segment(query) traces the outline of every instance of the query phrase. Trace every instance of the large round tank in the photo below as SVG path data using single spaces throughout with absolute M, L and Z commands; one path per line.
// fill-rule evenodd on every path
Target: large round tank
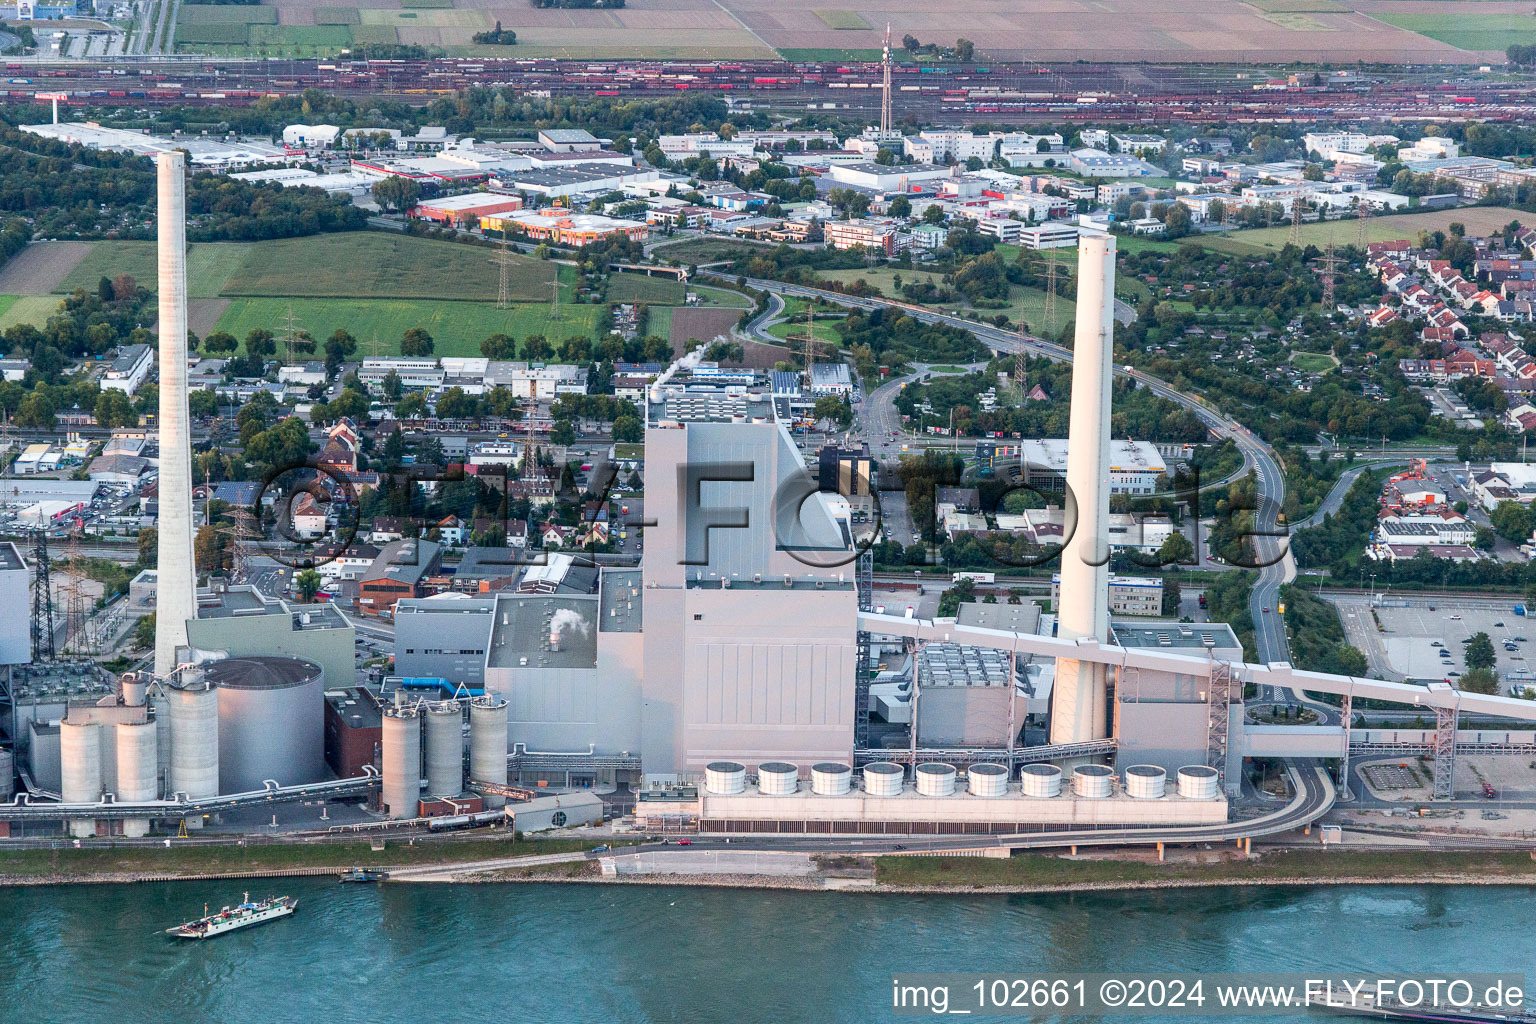
M 137 803 L 156 800 L 158 796 L 158 763 L 156 726 L 152 721 L 139 723 L 122 722 L 116 725 L 116 800 L 121 803 Z M 140 837 L 148 834 L 149 818 L 124 820 L 123 835 L 129 837 Z
M 794 795 L 797 791 L 799 770 L 796 765 L 785 762 L 765 762 L 758 765 L 758 787 L 760 794 L 770 796 Z
M 61 795 L 64 803 L 97 803 L 102 797 L 102 776 L 100 727 L 94 723 L 81 724 L 65 721 L 60 726 Z M 70 820 L 69 826 L 71 834 L 76 837 L 87 837 L 95 835 L 96 830 L 94 818 Z
M 1108 798 L 1112 791 L 1113 769 L 1104 765 L 1090 764 L 1080 766 L 1074 769 L 1072 777 L 1074 793 L 1077 797 L 1087 799 L 1099 799 Z
M 1050 764 L 1041 763 L 1023 765 L 1020 775 L 1022 796 L 1032 798 L 1054 798 L 1060 795 L 1063 782 L 1063 773 L 1060 767 Z
M 735 795 L 745 792 L 746 767 L 738 762 L 719 761 L 706 764 L 705 779 L 705 787 L 709 793 L 719 795 Z
M 302 659 L 274 656 L 233 657 L 210 663 L 205 670 L 206 678 L 217 687 L 220 793 L 228 794 L 261 790 L 269 779 L 287 787 L 326 780 L 324 757 L 324 678 L 319 664 Z
M 390 818 L 417 817 L 421 790 L 421 721 L 415 707 L 385 708 L 382 714 L 381 763 L 383 809 Z
M 851 790 L 852 769 L 849 765 L 833 762 L 821 762 L 813 765 L 811 770 L 813 794 L 826 796 L 845 795 Z
M 915 770 L 916 789 L 919 795 L 931 797 L 943 797 L 955 795 L 957 781 L 957 770 L 951 765 L 943 763 L 924 763 L 917 766 Z
M 14 795 L 14 756 L 11 748 L 0 748 L 0 800 L 10 801 Z
M 197 679 L 184 688 L 166 687 L 166 697 L 169 714 L 171 748 L 165 795 L 172 797 L 179 792 L 194 800 L 219 795 L 219 767 L 220 745 L 218 691 L 204 679 Z M 196 816 L 187 818 L 189 826 L 196 827 L 202 820 Z
M 1166 789 L 1166 772 L 1163 768 L 1153 765 L 1131 765 L 1124 770 L 1125 793 L 1130 797 L 1140 799 L 1157 799 L 1164 796 Z
M 147 689 L 147 683 L 137 673 L 125 673 L 121 679 L 122 697 L 124 705 L 133 707 L 142 706 L 146 703 Z
M 508 779 L 508 702 L 488 695 L 475 698 L 470 703 L 470 771 L 471 789 L 476 782 L 506 786 Z M 492 809 L 503 807 L 506 801 L 504 796 L 496 794 L 482 794 L 485 807 Z
M 865 766 L 863 770 L 863 786 L 867 795 L 886 797 L 902 795 L 904 782 L 904 770 L 901 765 L 889 762 L 877 762 Z
M 991 763 L 979 763 L 971 766 L 967 771 L 969 791 L 971 795 L 981 797 L 1000 797 L 1006 795 L 1009 775 L 1008 769 L 1003 765 Z
M 427 797 L 456 797 L 463 792 L 463 718 L 459 702 L 445 702 L 427 708 L 425 723 L 426 741 L 425 745 Z
M 1219 794 L 1219 775 L 1216 769 L 1203 765 L 1182 766 L 1178 771 L 1178 787 L 1180 796 L 1187 799 L 1206 800 L 1215 799 Z

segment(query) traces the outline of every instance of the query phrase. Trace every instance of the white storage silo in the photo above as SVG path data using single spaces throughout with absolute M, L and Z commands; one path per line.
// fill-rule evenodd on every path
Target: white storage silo
M 797 792 L 799 771 L 796 765 L 785 762 L 765 762 L 758 765 L 758 782 L 759 794 L 767 796 L 781 796 L 792 795 Z
M 219 791 L 224 794 L 262 790 L 268 779 L 286 787 L 324 781 L 328 776 L 324 758 L 324 674 L 319 664 L 300 658 L 262 655 L 226 658 L 209 664 L 203 672 L 217 691 Z
M 421 790 L 421 721 L 415 707 L 390 707 L 382 712 L 381 757 L 381 798 L 384 810 L 390 818 L 417 817 Z
M 139 723 L 121 722 L 116 725 L 116 800 L 120 803 L 138 803 L 156 800 L 158 796 L 158 773 L 157 732 L 155 723 L 147 721 Z M 150 822 L 148 818 L 127 819 L 123 823 L 123 836 L 128 837 L 141 837 L 147 834 Z
M 463 757 L 462 712 L 459 702 L 445 702 L 428 707 L 425 719 L 427 797 L 457 797 L 463 790 Z
M 100 727 L 94 723 L 72 723 L 66 720 L 60 723 L 61 795 L 64 803 L 98 803 L 102 796 L 102 776 Z M 94 818 L 72 819 L 69 824 L 71 836 L 79 837 L 95 836 L 96 830 Z
M 200 675 L 184 687 L 165 687 L 170 724 L 170 757 L 165 791 L 168 798 L 183 794 L 193 800 L 219 795 L 219 713 L 217 689 Z M 185 819 L 189 828 L 201 828 L 202 816 L 193 813 Z
M 1137 799 L 1158 799 L 1163 797 L 1166 791 L 1166 772 L 1163 768 L 1153 765 L 1133 765 L 1126 768 L 1124 773 L 1125 791 L 1128 796 Z
M 1101 799 L 1108 798 L 1112 792 L 1113 769 L 1105 765 L 1089 764 L 1074 769 L 1072 778 L 1074 794 L 1079 798 L 1090 799 Z
M 707 792 L 717 795 L 736 795 L 744 793 L 746 785 L 746 770 L 744 764 L 728 761 L 717 761 L 706 764 L 705 783 Z
M 904 770 L 901 765 L 889 762 L 877 762 L 865 766 L 863 770 L 863 784 L 865 792 L 871 796 L 889 797 L 902 795 L 904 783 Z
M 930 797 L 945 797 L 954 795 L 957 782 L 957 770 L 951 765 L 937 762 L 920 764 L 915 768 L 916 789 L 919 795 Z
M 838 796 L 848 794 L 851 788 L 852 770 L 849 765 L 833 762 L 822 762 L 812 765 L 812 790 L 815 795 L 828 796 Z
M 506 785 L 508 780 L 508 703 L 495 696 L 486 695 L 472 699 L 470 706 L 470 777 L 472 782 Z M 484 805 L 490 809 L 504 807 L 507 798 L 498 794 L 483 794 Z
M 982 763 L 971 766 L 967 771 L 969 790 L 971 795 L 981 797 L 1000 797 L 1007 794 L 1009 770 L 1003 765 L 992 763 Z
M 1219 776 L 1216 769 L 1203 765 L 1192 765 L 1180 768 L 1178 772 L 1178 787 L 1180 796 L 1187 799 L 1204 800 L 1216 799 L 1219 794 Z
M 1022 796 L 1032 798 L 1054 798 L 1060 795 L 1063 782 L 1063 773 L 1060 767 L 1050 764 L 1041 763 L 1024 765 L 1020 774 Z
M 14 756 L 11 748 L 0 748 L 0 800 L 10 801 L 14 795 Z

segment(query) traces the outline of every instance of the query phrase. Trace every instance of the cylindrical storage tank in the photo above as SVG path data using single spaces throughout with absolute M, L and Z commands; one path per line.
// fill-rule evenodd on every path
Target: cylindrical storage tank
M 477 782 L 505 786 L 508 780 L 508 706 L 506 701 L 488 695 L 472 699 L 470 707 L 470 778 L 472 786 Z M 505 806 L 506 798 L 498 794 L 483 794 L 484 805 L 490 810 Z
M 797 791 L 799 770 L 796 765 L 784 762 L 765 762 L 758 765 L 758 787 L 761 795 L 772 796 L 794 795 Z
M 10 801 L 14 795 L 14 756 L 11 748 L 0 748 L 0 800 Z
M 957 781 L 957 771 L 952 765 L 941 763 L 925 763 L 917 766 L 915 770 L 916 789 L 919 795 L 931 797 L 943 797 L 955 795 Z
M 147 691 L 147 684 L 136 673 L 127 673 L 121 678 L 123 703 L 127 706 L 142 706 L 146 703 Z
M 421 721 L 414 707 L 386 708 L 382 716 L 381 750 L 382 802 L 385 813 L 392 818 L 417 817 L 421 790 Z
M 1139 799 L 1158 799 L 1163 797 L 1166 791 L 1166 772 L 1163 768 L 1153 765 L 1134 765 L 1125 769 L 1124 778 L 1126 796 Z
M 1219 794 L 1219 776 L 1216 769 L 1203 765 L 1192 765 L 1180 768 L 1178 772 L 1178 783 L 1179 795 L 1185 799 L 1208 800 L 1217 798 Z
M 139 723 L 119 722 L 116 726 L 116 800 L 120 803 L 138 803 L 156 800 L 158 796 L 158 763 L 156 726 L 152 721 Z M 150 822 L 148 818 L 124 820 L 122 833 L 127 837 L 140 837 L 147 834 Z
M 735 795 L 745 792 L 746 767 L 738 762 L 719 761 L 706 764 L 705 779 L 705 787 L 709 793 L 717 795 Z
M 901 765 L 889 762 L 877 762 L 865 766 L 863 770 L 863 788 L 867 795 L 886 797 L 902 795 L 904 783 L 904 770 Z
M 219 795 L 219 764 L 220 746 L 218 691 L 204 679 L 184 688 L 166 687 L 166 695 L 169 714 L 171 751 L 165 791 L 168 798 L 181 793 L 194 800 Z M 201 818 L 194 815 L 186 820 L 190 827 L 200 827 Z
M 205 675 L 217 688 L 220 793 L 226 794 L 259 791 L 269 779 L 284 787 L 320 782 L 328 777 L 324 760 L 324 678 L 320 665 L 303 659 L 277 656 L 230 657 L 207 665 Z
M 426 742 L 425 747 L 427 788 L 426 797 L 456 797 L 463 792 L 463 760 L 462 711 L 458 702 L 445 702 L 427 708 L 425 723 Z
M 1063 773 L 1060 767 L 1050 764 L 1029 764 L 1022 767 L 1020 775 L 1022 796 L 1032 798 L 1054 798 L 1060 795 L 1063 782 Z
M 64 803 L 98 803 L 102 796 L 102 776 L 100 727 L 94 723 L 77 724 L 65 721 L 60 726 L 61 795 Z M 71 834 L 76 837 L 95 836 L 96 830 L 94 818 L 70 820 L 69 826 Z
M 1090 799 L 1101 799 L 1108 798 L 1112 792 L 1113 769 L 1105 765 L 1089 764 L 1074 769 L 1072 777 L 1074 794 L 1079 798 Z
M 971 795 L 981 797 L 1000 797 L 1006 795 L 1009 775 L 1008 770 L 1005 766 L 991 763 L 983 763 L 971 766 L 967 771 L 969 791 Z
M 849 765 L 833 762 L 823 762 L 812 765 L 812 793 L 823 796 L 846 795 L 851 789 L 852 770 Z

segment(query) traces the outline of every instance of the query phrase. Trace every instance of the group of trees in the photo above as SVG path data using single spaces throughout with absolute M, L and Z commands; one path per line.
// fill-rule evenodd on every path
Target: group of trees
M 497 19 L 493 30 L 475 33 L 471 38 L 474 43 L 484 45 L 500 45 L 513 46 L 517 44 L 517 36 L 515 31 L 502 28 L 501 20 Z M 621 2 L 616 6 L 622 6 Z
M 1290 660 L 1300 669 L 1343 675 L 1364 676 L 1368 668 L 1366 656 L 1347 641 L 1336 607 L 1301 587 L 1287 586 L 1281 590 L 1281 599 L 1286 603 L 1285 622 L 1290 638 Z

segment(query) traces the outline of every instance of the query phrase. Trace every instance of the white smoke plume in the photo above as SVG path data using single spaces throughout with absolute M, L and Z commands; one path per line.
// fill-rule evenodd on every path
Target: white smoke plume
M 584 620 L 580 614 L 570 609 L 557 609 L 552 617 L 550 624 L 550 637 L 557 642 L 563 635 L 566 629 L 574 629 L 584 636 L 590 635 L 590 624 Z
M 665 385 L 680 369 L 691 369 L 702 361 L 706 347 L 702 343 L 699 347 L 675 360 L 653 383 L 653 387 L 659 387 Z

